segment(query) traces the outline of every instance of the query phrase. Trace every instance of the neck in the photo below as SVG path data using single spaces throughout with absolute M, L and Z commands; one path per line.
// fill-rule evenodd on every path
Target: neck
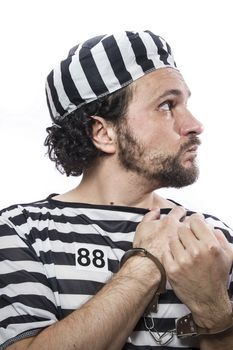
M 161 197 L 154 192 L 158 187 L 134 173 L 125 170 L 114 162 L 110 162 L 109 159 L 102 159 L 101 164 L 96 165 L 87 171 L 85 172 L 79 185 L 72 190 L 62 195 L 57 196 L 57 200 L 76 202 L 80 202 L 93 204 L 112 205 L 117 205 L 135 207 L 147 208 L 151 209 L 157 207 L 171 207 L 172 204 Z

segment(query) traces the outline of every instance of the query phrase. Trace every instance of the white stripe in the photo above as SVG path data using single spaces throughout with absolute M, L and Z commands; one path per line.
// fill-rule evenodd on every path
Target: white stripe
M 102 272 L 101 270 L 97 273 L 94 271 L 89 270 L 87 275 L 87 272 L 83 270 L 77 270 L 75 265 L 58 265 L 54 266 L 53 264 L 45 264 L 44 266 L 48 278 L 52 278 L 56 277 L 57 280 L 80 280 L 89 281 L 89 280 L 97 282 L 104 283 L 108 281 L 112 276 L 112 272 L 110 271 L 106 272 Z
M 10 305 L 3 308 L 1 308 L 0 317 L 0 321 L 4 320 L 6 318 L 11 317 L 15 317 L 25 315 L 30 315 L 45 318 L 56 320 L 57 320 L 54 314 L 44 309 L 33 308 L 25 305 L 19 302 L 15 302 Z
M 41 328 L 42 329 L 51 325 L 55 323 L 57 321 L 53 319 L 54 320 L 50 320 L 26 323 L 18 324 L 20 323 L 14 324 L 13 323 L 8 326 L 7 327 L 3 332 L 1 330 L 1 336 L 0 340 L 2 344 L 8 340 L 9 340 L 26 331 L 29 331 L 34 329 Z
M 92 234 L 106 236 L 110 237 L 113 241 L 117 241 L 122 240 L 126 241 L 130 239 L 131 241 L 134 231 L 129 232 L 125 233 L 117 232 L 110 232 L 104 231 L 100 226 L 102 225 L 92 224 L 79 224 L 61 223 L 50 220 L 49 223 L 49 230 L 55 230 L 61 233 L 68 234 L 72 232 L 76 232 L 80 234 Z M 27 232 L 28 231 L 28 227 L 32 228 L 36 228 L 39 232 L 45 230 L 43 229 L 48 228 L 48 222 L 46 221 L 32 220 L 28 219 L 28 223 L 27 224 L 23 224 L 19 227 L 18 228 L 23 232 Z
M 20 239 L 18 235 L 14 235 L 12 236 L 6 236 L 0 237 L 0 250 L 2 249 L 13 248 L 17 247 L 24 248 L 26 247 L 27 249 L 27 245 Z M 13 251 L 10 253 L 13 254 Z
M 119 37 L 115 37 L 116 40 L 123 59 L 127 70 L 131 75 L 134 81 L 135 80 L 144 75 L 144 73 L 140 65 L 137 64 L 135 57 L 135 55 L 128 37 L 127 37 L 126 33 L 123 33 L 123 35 Z
M 145 32 L 143 32 L 139 34 L 146 48 L 147 54 L 148 59 L 151 59 L 156 69 L 167 66 L 159 59 L 158 50 L 158 49 L 155 43 L 149 33 Z
M 60 116 L 59 112 L 57 111 L 53 102 L 52 96 L 51 95 L 51 91 L 47 81 L 46 82 L 46 89 L 48 97 L 49 103 L 53 116 L 54 117 L 56 117 Z
M 70 100 L 69 99 L 64 89 L 63 84 L 61 77 L 61 67 L 59 64 L 54 70 L 54 85 L 57 92 L 59 101 L 64 109 L 68 111 L 66 112 L 70 112 L 74 109 L 70 110 L 70 105 L 74 106 Z
M 81 97 L 85 100 L 91 100 L 96 98 L 96 96 L 91 87 L 87 79 L 79 60 L 79 52 L 81 48 L 81 46 L 79 46 L 76 51 L 75 55 L 72 56 L 72 60 L 70 64 L 69 69 L 72 79 Z
M 100 74 L 105 84 L 110 92 L 114 91 L 121 88 L 121 86 L 118 80 L 115 75 L 106 53 L 103 47 L 102 42 L 101 41 L 99 44 L 95 46 L 92 50 L 92 55 Z
M 28 273 L 33 272 L 44 274 L 45 273 L 42 263 L 35 261 L 28 260 L 24 261 L 11 261 L 6 259 L 6 260 L 0 262 L 0 276 L 8 273 L 12 273 L 14 271 L 24 270 L 28 272 Z
M 136 346 L 144 346 L 146 347 L 151 346 L 154 350 L 159 345 L 155 342 L 154 338 L 150 335 L 149 331 L 134 331 L 128 339 L 127 342 L 135 345 Z M 174 347 L 179 348 L 188 348 L 193 349 L 191 348 L 195 347 L 199 349 L 199 341 L 198 337 L 194 337 L 192 338 L 190 337 L 182 340 L 174 336 L 171 342 L 166 346 L 165 347 L 171 349 Z M 163 333 L 158 333 L 160 337 L 161 335 L 162 337 Z M 162 349 L 162 344 L 161 347 Z
M 44 253 L 51 251 L 56 252 L 60 252 L 64 253 L 75 254 L 75 245 L 72 241 L 72 243 L 68 243 L 57 240 L 51 241 L 48 237 L 45 241 L 41 241 L 38 237 L 33 245 L 34 250 L 37 252 L 38 256 L 39 256 L 42 249 Z M 106 246 L 102 246 L 105 248 L 103 249 L 108 249 L 108 258 L 110 259 L 117 260 L 122 256 L 123 252 L 122 250 L 117 248 L 116 249 Z M 96 246 L 101 247 L 101 244 Z
M 79 308 L 89 300 L 92 296 L 93 295 L 77 295 L 71 294 L 61 294 L 60 296 L 61 304 L 61 308 L 66 310 L 69 309 L 75 310 Z
M 34 206 L 27 205 L 23 206 L 19 206 L 6 212 L 2 214 L 2 217 L 6 217 L 9 218 L 21 215 L 24 210 L 33 213 L 50 214 L 59 216 L 64 215 L 68 217 L 75 217 L 80 214 L 87 215 L 90 220 L 111 220 L 116 221 L 120 220 L 127 221 L 140 222 L 144 214 L 137 212 L 130 211 L 130 207 L 128 212 L 123 210 L 126 208 L 123 208 L 116 211 L 112 206 L 109 206 L 109 210 L 107 209 L 101 209 L 101 207 L 91 208 L 78 207 L 73 207 L 68 205 L 61 208 L 57 207 L 53 209 L 44 207 L 42 208 Z M 0 218 L 0 225 L 1 223 L 1 216 Z M 132 208 L 133 211 L 136 208 Z M 5 224 L 4 220 L 2 224 Z
M 31 294 L 47 296 L 45 297 L 50 300 L 55 306 L 56 304 L 54 298 L 54 294 L 51 289 L 40 283 L 34 282 L 23 282 L 25 283 L 9 284 L 6 287 L 0 288 L 0 294 L 5 294 L 9 296 L 10 297 L 14 297 L 20 295 L 18 294 L 25 295 L 31 295 Z

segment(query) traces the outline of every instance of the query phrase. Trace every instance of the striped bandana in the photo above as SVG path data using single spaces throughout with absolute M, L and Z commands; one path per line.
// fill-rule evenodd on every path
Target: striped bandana
M 70 50 L 68 57 L 64 60 L 48 75 L 46 83 L 46 93 L 47 101 L 51 117 L 55 123 L 60 120 L 83 105 L 116 91 L 128 85 L 137 79 L 159 68 L 170 67 L 176 68 L 176 64 L 172 55 L 170 47 L 165 40 L 149 31 L 136 32 L 128 31 L 118 33 L 109 35 L 103 35 L 92 38 L 76 46 Z

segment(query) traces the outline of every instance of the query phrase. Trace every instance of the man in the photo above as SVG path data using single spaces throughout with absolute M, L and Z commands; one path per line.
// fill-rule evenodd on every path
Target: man
M 46 199 L 34 203 L 12 206 L 1 211 L 1 250 L 0 349 L 19 350 L 69 350 L 171 349 L 233 350 L 233 314 L 229 294 L 233 286 L 230 273 L 233 255 L 231 245 L 233 232 L 215 217 L 193 213 L 176 204 L 157 195 L 155 190 L 162 187 L 181 187 L 194 183 L 199 173 L 195 162 L 202 126 L 186 108 L 190 92 L 174 61 L 169 44 L 149 31 L 139 32 L 127 32 L 95 37 L 73 48 L 67 58 L 49 74 L 46 86 L 48 105 L 54 124 L 47 129 L 48 135 L 45 142 L 51 160 L 55 161 L 57 168 L 68 175 L 84 175 L 76 188 L 62 195 L 52 194 Z

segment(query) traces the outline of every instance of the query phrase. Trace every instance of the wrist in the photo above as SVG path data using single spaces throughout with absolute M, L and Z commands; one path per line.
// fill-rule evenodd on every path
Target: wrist
M 141 285 L 144 285 L 151 289 L 157 289 L 160 283 L 161 279 L 161 275 L 159 270 L 155 264 L 149 259 L 142 259 L 140 256 L 136 255 L 131 257 L 125 261 L 123 265 L 121 265 L 118 274 L 120 274 L 139 281 Z
M 233 330 L 233 303 L 228 300 L 227 307 L 230 303 L 230 309 L 226 308 L 226 313 L 217 318 L 214 322 L 213 316 L 207 320 L 207 318 L 195 318 L 195 315 L 191 314 L 191 313 L 182 317 L 176 321 L 176 331 L 178 337 L 197 336 L 202 335 L 222 335 L 229 332 L 229 331 Z
M 157 273 L 159 270 L 160 277 L 160 281 L 159 283 L 154 290 L 154 294 L 153 297 L 150 302 L 145 311 L 145 313 L 153 312 L 157 312 L 158 310 L 158 299 L 161 293 L 164 293 L 166 290 L 166 272 L 163 266 L 156 256 L 153 255 L 144 248 L 133 248 L 127 251 L 126 251 L 122 258 L 120 262 L 120 269 L 127 261 L 131 260 L 136 257 L 138 258 L 140 257 L 141 262 L 143 261 L 148 263 L 149 261 L 153 263 L 153 265 L 156 266 Z M 150 279 L 152 279 L 151 273 L 149 276 Z M 145 271 L 143 277 L 145 281 Z M 150 266 L 152 266 L 151 263 Z
M 218 330 L 220 330 L 226 328 L 228 328 L 229 325 L 233 324 L 233 304 L 230 300 L 229 298 L 224 302 L 224 306 L 218 307 L 217 307 L 216 303 L 212 308 L 208 307 L 207 311 L 202 310 L 202 311 L 198 313 L 192 312 L 193 318 L 196 324 L 200 327 L 208 329 L 211 332 L 216 332 L 217 334 Z

